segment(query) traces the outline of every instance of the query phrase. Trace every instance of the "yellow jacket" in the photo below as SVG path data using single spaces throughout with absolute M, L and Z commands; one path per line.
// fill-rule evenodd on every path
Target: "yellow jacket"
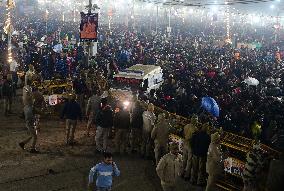
M 185 125 L 184 130 L 184 142 L 188 142 L 189 144 L 189 140 L 192 138 L 193 134 L 197 129 L 196 125 L 195 125 L 192 123 Z

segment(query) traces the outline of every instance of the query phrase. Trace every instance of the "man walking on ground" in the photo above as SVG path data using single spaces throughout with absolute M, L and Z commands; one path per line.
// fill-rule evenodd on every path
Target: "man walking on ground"
M 36 86 L 34 89 L 33 87 L 33 104 L 34 108 L 35 118 L 36 129 L 39 130 L 40 128 L 40 118 L 43 111 L 46 107 L 46 105 L 43 94 L 39 90 Z
M 37 134 L 35 124 L 35 116 L 33 106 L 33 100 L 32 89 L 30 85 L 29 87 L 30 82 L 27 82 L 27 84 L 23 89 L 23 95 L 24 111 L 25 121 L 26 127 L 30 136 L 26 139 L 18 144 L 24 150 L 26 144 L 28 143 L 33 139 L 30 152 L 33 153 L 38 153 L 37 149 L 36 151 Z
M 7 78 L 4 82 L 2 86 L 2 95 L 4 99 L 4 107 L 5 111 L 4 112 L 5 116 L 9 116 L 7 115 L 11 113 L 11 108 L 13 99 L 14 87 L 12 79 L 12 75 L 8 73 Z
M 24 106 L 28 105 L 33 106 L 33 102 L 34 102 L 32 89 L 31 85 L 31 81 L 29 79 L 26 83 L 26 84 L 23 88 L 23 93 L 22 98 L 23 104 Z
M 115 152 L 122 154 L 126 152 L 126 150 L 128 142 L 128 137 L 130 126 L 130 114 L 126 107 L 121 106 L 117 109 L 119 110 L 114 114 L 114 119 L 115 137 L 114 141 L 115 143 Z
M 101 101 L 101 108 L 100 108 L 98 113 L 96 116 L 96 124 L 97 128 L 96 135 L 96 147 L 97 151 L 101 152 L 107 150 L 108 141 L 108 137 L 110 132 L 113 125 L 113 111 L 110 105 L 109 106 L 106 98 L 103 98 Z
M 104 153 L 104 158 L 103 162 L 100 163 L 91 168 L 89 175 L 89 185 L 88 183 L 89 190 L 92 190 L 93 185 L 94 176 L 96 176 L 96 191 L 111 191 L 112 186 L 112 182 L 113 176 L 119 176 L 120 174 L 120 172 L 115 162 L 113 162 L 111 153 Z
M 101 98 L 98 95 L 96 90 L 94 90 L 93 94 L 89 99 L 87 105 L 86 111 L 86 115 L 88 118 L 87 128 L 87 132 L 86 133 L 88 137 L 89 135 L 91 126 L 94 125 L 95 119 L 95 117 L 97 113 L 99 110 L 100 106 L 100 102 Z M 95 130 L 96 132 L 96 127 Z
M 161 181 L 161 185 L 163 189 L 163 191 L 175 191 L 176 187 L 176 183 L 178 176 L 180 176 L 182 168 L 182 161 L 181 157 L 178 152 L 179 151 L 178 144 L 176 143 L 172 143 L 170 146 L 170 153 L 167 154 L 162 157 L 158 164 L 156 168 L 157 175 L 158 175 Z
M 87 92 L 88 89 L 87 88 L 86 82 L 83 74 L 80 74 L 79 77 L 74 80 L 73 85 L 74 90 L 77 97 L 78 103 L 79 104 L 81 109 L 84 111 L 85 106 L 85 102 L 84 97 Z
M 72 94 L 73 95 L 70 95 L 69 99 L 66 104 L 65 104 L 61 115 L 61 119 L 63 119 L 66 115 L 66 144 L 68 145 L 72 145 L 76 143 L 74 140 L 74 136 L 77 124 L 77 122 L 78 118 L 81 122 L 82 120 L 82 114 L 80 105 L 76 102 L 76 95 Z

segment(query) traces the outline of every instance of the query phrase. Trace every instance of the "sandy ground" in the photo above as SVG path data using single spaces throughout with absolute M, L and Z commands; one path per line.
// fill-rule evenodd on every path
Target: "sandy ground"
M 4 117 L 3 112 L 3 105 L 1 101 L 0 128 L 0 191 L 56 191 L 60 190 L 73 191 L 86 191 L 88 174 L 90 169 L 93 165 L 101 160 L 101 155 L 95 153 L 94 141 L 93 137 L 88 137 L 84 136 L 86 124 L 84 123 L 79 124 L 76 133 L 76 140 L 80 143 L 73 147 L 68 147 L 64 145 L 64 124 L 55 118 L 49 116 L 41 121 L 41 131 L 39 135 L 38 148 L 41 154 L 31 154 L 26 151 L 22 151 L 18 144 L 19 142 L 27 137 L 27 133 L 24 124 L 24 120 L 19 117 L 22 109 L 22 107 L 19 100 L 13 106 L 13 113 L 8 117 Z M 124 156 L 114 156 L 114 160 L 117 164 L 121 171 L 121 176 L 114 179 L 113 191 L 161 191 L 159 180 L 155 173 L 155 169 L 151 161 L 143 160 L 135 155 L 126 155 Z M 189 187 L 188 183 L 180 179 L 177 191 L 196 190 L 203 190 L 200 188 Z M 50 170 L 54 172 L 50 174 Z

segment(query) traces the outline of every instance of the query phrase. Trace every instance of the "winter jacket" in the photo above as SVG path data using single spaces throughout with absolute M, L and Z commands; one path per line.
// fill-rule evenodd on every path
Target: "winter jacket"
M 75 94 L 78 95 L 83 94 L 87 92 L 87 87 L 86 83 L 84 79 L 75 79 L 73 83 L 73 87 L 75 91 Z
M 144 111 L 142 116 L 143 118 L 143 130 L 144 130 L 151 133 L 152 130 L 156 119 L 156 117 L 154 113 L 148 111 Z
M 5 97 L 9 97 L 11 98 L 13 96 L 14 88 L 13 82 L 11 80 L 8 80 L 4 81 L 4 82 L 2 86 L 2 96 Z
M 99 110 L 99 111 L 96 116 L 96 125 L 101 127 L 104 128 L 111 128 L 113 125 L 113 111 L 111 107 L 112 106 L 107 105 L 103 107 Z
M 82 114 L 80 105 L 75 101 L 68 101 L 64 106 L 61 116 L 61 118 L 65 118 L 63 117 L 66 116 L 66 119 L 77 120 L 82 120 Z
M 210 137 L 207 133 L 203 131 L 198 131 L 200 132 L 197 132 L 193 135 L 191 143 L 192 149 L 193 156 L 194 155 L 198 157 L 206 157 L 207 155 L 208 149 L 210 142 Z
M 157 124 L 156 125 L 153 129 L 151 134 L 151 138 L 154 140 L 155 144 L 157 144 L 161 146 L 167 145 L 169 138 L 169 133 L 170 125 L 169 123 L 165 121 L 162 121 Z
M 111 165 L 103 163 L 100 163 L 98 164 L 92 168 L 91 169 L 89 175 L 89 183 L 92 183 L 93 181 L 95 175 L 96 177 L 96 186 L 102 188 L 111 188 L 113 176 L 119 176 L 120 174 L 120 172 L 116 164 Z
M 140 103 L 136 103 L 134 106 L 134 107 L 132 111 L 132 117 L 131 126 L 132 128 L 136 128 L 141 129 L 143 125 L 143 116 L 142 118 L 143 112 L 144 112 L 142 107 L 138 104 Z
M 261 173 L 262 169 L 263 170 L 265 159 L 264 155 L 262 150 L 257 148 L 253 148 L 250 152 L 247 153 L 246 159 L 245 168 L 243 172 L 243 180 L 245 184 L 256 183 L 256 181 Z
M 55 73 L 56 71 L 59 75 L 60 74 L 61 77 L 66 78 L 67 76 L 67 63 L 66 58 L 60 58 L 59 60 L 58 58 L 54 66 Z
M 161 158 L 156 168 L 157 175 L 158 175 L 161 180 L 162 185 L 163 184 L 174 185 L 182 169 L 182 161 L 180 156 L 176 157 L 174 154 L 170 153 L 168 153 Z
M 129 129 L 130 125 L 130 116 L 129 112 L 121 110 L 119 112 L 114 115 L 114 127 L 117 129 Z

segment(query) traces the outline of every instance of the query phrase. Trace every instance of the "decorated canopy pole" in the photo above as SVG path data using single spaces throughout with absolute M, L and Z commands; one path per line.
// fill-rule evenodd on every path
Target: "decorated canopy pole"
M 88 13 L 81 12 L 81 16 L 80 33 L 80 38 L 81 42 L 87 43 L 87 61 L 89 66 L 89 63 L 90 57 L 95 55 L 97 50 L 97 42 L 98 38 L 97 34 L 98 26 L 98 13 L 96 12 L 95 11 L 100 8 L 96 5 L 98 4 L 92 4 L 92 0 L 89 0 L 89 5 L 85 7 L 88 9 Z M 94 12 L 91 11 L 94 10 Z
M 13 0 L 7 0 L 6 12 L 7 10 L 6 18 L 7 16 L 4 27 L 4 32 L 7 34 L 8 38 L 8 44 L 7 59 L 7 63 L 10 64 L 12 63 L 12 51 L 11 38 L 13 30 L 13 27 L 11 21 L 11 9 L 15 7 L 15 4 Z
M 170 5 L 168 15 L 168 28 L 167 26 L 168 37 L 170 38 L 172 29 L 171 26 L 171 16 L 172 12 L 171 11 L 172 7 L 170 3 Z
M 45 28 L 46 30 L 45 31 L 47 36 L 48 28 L 48 18 L 49 12 L 47 8 L 46 7 L 45 14 L 45 22 L 46 20 L 45 24 Z
M 227 0 L 226 2 L 225 0 L 226 8 L 226 42 L 230 43 L 232 42 L 231 40 L 230 27 L 231 29 L 230 24 L 230 6 L 229 1 L 231 0 Z
M 156 18 L 155 22 L 156 34 L 158 34 L 158 25 L 159 11 L 159 7 L 157 3 L 156 10 Z
M 111 26 L 113 18 L 113 7 L 112 2 L 111 4 L 109 0 L 108 2 L 108 24 L 109 32 L 111 32 L 111 28 L 113 28 Z

